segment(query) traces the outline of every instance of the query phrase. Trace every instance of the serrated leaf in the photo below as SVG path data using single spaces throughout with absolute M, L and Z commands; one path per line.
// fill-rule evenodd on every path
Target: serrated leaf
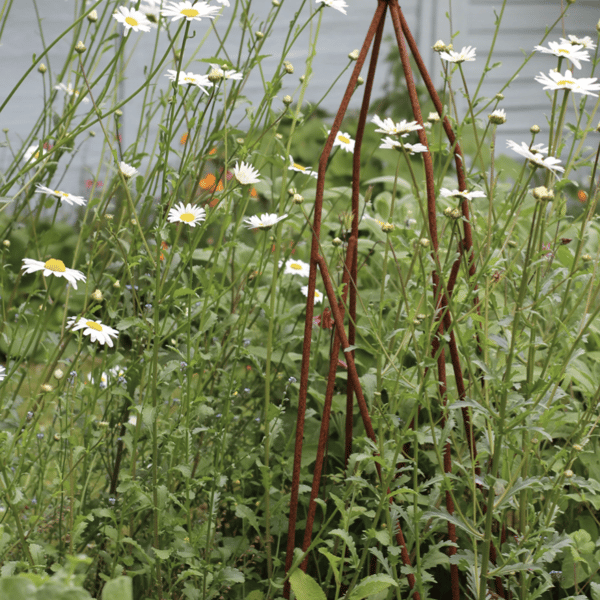
M 323 591 L 317 582 L 309 575 L 305 573 L 300 569 L 296 569 L 292 574 L 289 579 L 291 587 L 295 595 L 297 600 L 327 600 L 325 593 Z
M 244 505 L 240 504 L 236 507 L 235 515 L 242 519 L 247 520 L 252 527 L 260 534 L 259 525 L 256 516 L 252 510 L 248 507 Z
M 225 583 L 245 583 L 245 578 L 242 572 L 235 568 L 231 567 L 226 567 L 222 569 L 220 575 Z
M 340 537 L 345 543 L 348 549 L 352 553 L 353 563 L 356 565 L 358 562 L 358 558 L 356 550 L 355 542 L 347 531 L 340 529 L 335 529 L 330 532 L 333 536 Z
M 372 575 L 365 578 L 355 587 L 348 600 L 361 600 L 374 595 L 386 589 L 391 586 L 397 586 L 396 581 L 389 575 L 381 573 L 381 574 Z

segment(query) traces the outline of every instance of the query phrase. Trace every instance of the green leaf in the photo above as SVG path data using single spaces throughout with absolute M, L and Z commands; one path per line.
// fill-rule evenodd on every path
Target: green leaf
M 301 570 L 297 569 L 292 574 L 289 579 L 291 587 L 295 595 L 297 600 L 327 600 L 325 593 L 323 591 L 319 585 L 312 577 Z
M 152 549 L 155 555 L 161 560 L 167 560 L 170 556 L 173 550 L 169 549 L 160 549 L 154 548 Z
M 226 567 L 222 569 L 220 574 L 222 578 L 225 583 L 245 583 L 245 578 L 242 572 L 235 568 L 231 567 Z
M 132 578 L 125 576 L 121 576 L 109 581 L 105 585 L 102 592 L 102 600 L 132 600 L 133 596 L 132 587 Z
M 259 524 L 255 514 L 250 508 L 244 505 L 240 504 L 236 507 L 235 515 L 238 517 L 248 521 L 251 526 L 260 534 Z
M 339 568 L 340 558 L 335 556 L 328 551 L 323 548 L 319 548 L 319 552 L 324 555 L 328 559 L 336 581 L 336 584 L 339 586 L 341 582 L 340 577 Z
M 335 529 L 331 531 L 331 535 L 339 537 L 344 541 L 348 549 L 352 553 L 353 562 L 356 566 L 358 563 L 358 558 L 354 541 L 348 532 L 342 529 Z
M 392 585 L 397 587 L 397 584 L 393 578 L 386 574 L 380 573 L 382 574 L 372 575 L 365 578 L 355 587 L 348 600 L 361 600 L 372 596 L 386 589 Z
M 21 577 L 15 576 L 0 578 L 0 598 L 6 598 L 12 600 L 30 600 L 36 596 L 36 586 L 30 581 Z
M 249 593 L 246 596 L 245 600 L 263 600 L 264 596 L 263 592 L 259 590 L 254 590 Z
M 194 295 L 196 293 L 192 289 L 187 287 L 183 287 L 176 290 L 173 295 L 174 298 L 178 298 L 178 297 L 190 295 Z

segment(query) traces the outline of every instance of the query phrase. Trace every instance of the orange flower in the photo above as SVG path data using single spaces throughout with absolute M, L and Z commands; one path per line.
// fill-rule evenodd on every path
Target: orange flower
M 217 148 L 215 147 L 210 150 L 208 154 L 209 156 L 213 156 L 217 152 Z
M 588 199 L 588 195 L 584 190 L 580 189 L 577 192 L 577 197 L 580 202 L 583 203 Z
M 256 189 L 253 186 L 250 191 L 250 196 L 254 198 L 256 198 L 258 197 L 258 193 Z
M 216 190 L 217 191 L 223 191 L 224 187 L 222 180 L 221 179 L 217 185 Z
M 216 182 L 216 178 L 212 173 L 208 173 L 204 178 L 200 180 L 199 185 L 202 189 L 211 189 L 211 191 L 214 187 Z
M 180 139 L 180 144 L 184 145 L 187 141 L 189 136 L 188 132 L 187 132 L 183 134 Z

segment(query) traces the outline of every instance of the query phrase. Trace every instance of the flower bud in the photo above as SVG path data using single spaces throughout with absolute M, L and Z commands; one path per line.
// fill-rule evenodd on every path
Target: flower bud
M 120 282 L 121 281 L 117 280 L 113 283 L 113 288 L 118 289 L 120 288 Z
M 294 66 L 288 61 L 283 62 L 284 68 L 287 74 L 293 74 L 294 72 Z
M 299 80 L 302 84 L 305 80 L 305 75 L 301 75 L 299 78 Z
M 580 452 L 584 449 L 583 448 L 580 444 L 574 444 L 573 447 L 574 450 L 578 452 Z
M 446 45 L 442 40 L 438 40 L 432 47 L 432 49 L 436 52 L 440 53 L 441 52 L 445 52 L 447 49 Z
M 276 7 L 279 7 L 281 4 L 280 0 L 272 0 L 272 5 Z
M 38 67 L 38 72 L 42 74 L 45 74 L 47 70 L 47 68 L 45 64 L 44 63 L 40 63 L 40 64 Z
M 103 300 L 103 295 L 100 289 L 96 289 L 91 295 L 92 299 L 99 302 Z
M 3 245 L 7 248 L 10 248 L 11 243 L 10 240 L 6 239 L 3 241 Z
M 92 10 L 87 16 L 88 21 L 91 23 L 93 23 L 97 21 L 98 19 L 98 14 L 96 10 Z
M 502 93 L 498 93 L 495 95 L 495 99 L 499 101 L 504 100 L 504 95 Z
M 381 225 L 381 230 L 385 233 L 389 233 L 394 230 L 394 226 L 392 223 L 386 222 Z
M 220 69 L 212 68 L 209 73 L 208 76 L 209 81 L 214 84 L 222 80 L 224 75 L 222 70 Z
M 47 383 L 46 383 L 41 386 L 41 391 L 45 393 L 52 392 L 53 389 L 51 385 Z
M 356 61 L 358 59 L 359 55 L 359 51 L 360 50 L 356 49 L 354 50 L 348 54 L 348 58 L 352 61 Z
M 364 80 L 363 78 L 359 76 L 357 80 L 357 86 L 360 86 L 364 84 Z
M 255 34 L 256 38 L 259 39 L 263 39 L 264 37 L 264 33 L 260 31 L 256 31 Z
M 337 247 L 341 246 L 343 242 L 342 241 L 339 237 L 337 237 L 332 240 L 332 244 L 336 247 Z
M 506 114 L 504 109 L 497 109 L 492 112 L 488 117 L 491 123 L 497 125 L 503 124 L 507 121 Z
M 297 192 L 296 188 L 295 187 L 292 187 L 288 188 L 287 192 L 289 196 L 294 196 Z
M 295 193 L 297 194 L 294 194 L 292 199 L 293 203 L 297 205 L 301 204 L 304 200 L 304 198 L 301 194 Z
M 82 41 L 80 41 L 82 40 L 78 41 L 74 48 L 77 53 L 80 54 L 84 53 L 86 50 L 86 48 Z
M 426 238 L 421 238 L 419 241 L 420 245 L 425 248 L 429 247 L 430 243 L 430 240 Z
M 60 369 L 56 369 L 53 374 L 54 378 L 58 380 L 62 379 L 62 378 L 64 375 L 63 371 Z
M 530 132 L 535 135 L 536 134 L 540 132 L 540 127 L 537 125 L 532 125 L 530 128 Z
M 565 470 L 564 474 L 566 478 L 571 478 L 574 476 L 574 472 L 570 469 L 566 469 L 568 470 Z
M 549 189 L 544 186 L 540 186 L 532 189 L 532 194 L 535 199 L 544 202 L 548 202 L 554 200 L 554 194 L 553 190 Z
M 600 121 L 596 127 L 595 131 L 600 133 Z
M 292 97 L 289 95 L 285 95 L 282 100 L 282 102 L 285 104 L 283 105 L 289 106 L 293 101 Z
M 430 112 L 427 118 L 427 121 L 430 123 L 434 123 L 440 121 L 440 117 L 438 113 L 436 112 Z

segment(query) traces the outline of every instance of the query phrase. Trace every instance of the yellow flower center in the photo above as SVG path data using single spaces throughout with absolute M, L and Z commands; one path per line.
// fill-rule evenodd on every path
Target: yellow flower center
M 302 270 L 302 266 L 300 264 L 296 263 L 291 263 L 290 266 L 291 269 L 298 270 Z
M 558 52 L 561 53 L 569 54 L 571 52 L 568 49 L 560 48 L 559 47 Z
M 129 16 L 125 18 L 125 23 L 132 27 L 135 27 L 139 25 L 138 21 L 130 16 Z
M 321 294 L 317 291 L 315 291 L 314 296 L 316 299 L 320 298 Z
M 181 15 L 182 14 L 187 17 L 196 17 L 199 15 L 199 11 L 195 9 L 191 8 L 186 8 L 181 11 Z
M 194 83 L 194 78 L 187 76 L 184 79 L 184 81 L 190 83 Z
M 569 85 L 573 85 L 575 82 L 571 80 L 561 80 L 557 82 L 557 85 L 562 86 Z
M 189 222 L 193 222 L 195 218 L 195 215 L 191 213 L 184 213 L 180 215 L 180 219 L 181 221 L 189 223 Z
M 58 190 L 55 190 L 54 193 L 61 197 L 65 198 L 69 196 L 69 194 Z
M 302 170 L 300 171 L 305 171 L 306 169 L 306 168 L 298 164 L 294 163 L 293 166 L 297 169 Z
M 99 324 L 93 321 L 86 321 L 86 326 L 97 331 L 102 331 L 102 326 Z
M 62 273 L 66 272 L 66 268 L 62 260 L 56 259 L 49 259 L 44 265 L 45 268 L 54 272 L 58 272 Z
M 346 144 L 348 144 L 350 143 L 350 139 L 342 135 L 339 135 L 337 139 Z

